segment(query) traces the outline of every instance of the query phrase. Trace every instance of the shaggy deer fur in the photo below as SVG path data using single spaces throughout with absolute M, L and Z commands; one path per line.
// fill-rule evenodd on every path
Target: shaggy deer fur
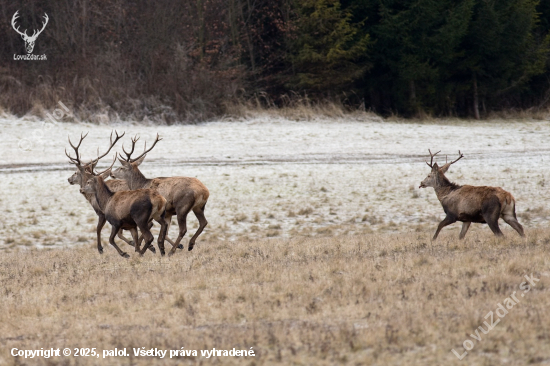
M 148 188 L 156 190 L 167 200 L 166 211 L 166 222 L 169 228 L 172 216 L 176 214 L 179 227 L 179 234 L 168 255 L 173 255 L 187 231 L 186 219 L 188 214 L 192 209 L 199 222 L 199 228 L 189 241 L 188 250 L 192 250 L 198 237 L 208 223 L 204 215 L 205 206 L 209 197 L 209 192 L 205 185 L 195 178 L 187 177 L 162 177 L 151 179 L 147 179 L 140 171 L 138 167 L 143 161 L 147 153 L 161 140 L 158 135 L 151 148 L 144 151 L 138 158 L 130 159 L 135 147 L 135 144 L 139 138 L 132 138 L 132 150 L 128 153 L 123 149 L 127 156 L 126 160 L 119 158 L 122 166 L 111 172 L 112 177 L 118 179 L 122 179 L 126 181 L 130 189 L 141 189 Z
M 460 240 L 464 238 L 472 222 L 479 223 L 487 223 L 496 236 L 503 236 L 498 223 L 500 217 L 523 237 L 524 233 L 523 228 L 516 218 L 514 197 L 508 192 L 499 187 L 477 186 L 466 185 L 462 186 L 450 182 L 444 174 L 452 164 L 464 157 L 459 150 L 459 158 L 439 168 L 437 163 L 433 163 L 433 159 L 437 152 L 433 155 L 429 149 L 431 157 L 431 163 L 426 163 L 431 167 L 431 172 L 421 183 L 419 188 L 433 187 L 438 198 L 446 214 L 445 219 L 440 222 L 433 238 L 435 240 L 442 228 L 457 221 L 464 222 L 459 236 Z
M 114 238 L 120 229 L 125 229 L 130 230 L 135 244 L 135 251 L 142 255 L 149 247 L 154 239 L 152 234 L 149 229 L 150 224 L 153 219 L 158 222 L 161 226 L 158 242 L 159 249 L 162 255 L 164 255 L 164 242 L 167 226 L 165 220 L 165 214 L 166 200 L 156 191 L 149 189 L 142 189 L 138 190 L 114 192 L 110 191 L 103 179 L 109 176 L 110 172 L 109 170 L 102 175 L 94 176 L 88 180 L 85 186 L 81 189 L 81 193 L 94 194 L 101 210 L 104 214 L 107 221 L 112 225 L 112 229 L 109 241 L 121 256 L 128 258 L 130 256 L 121 250 L 115 243 Z M 140 250 L 137 230 L 138 226 L 145 240 L 145 246 Z

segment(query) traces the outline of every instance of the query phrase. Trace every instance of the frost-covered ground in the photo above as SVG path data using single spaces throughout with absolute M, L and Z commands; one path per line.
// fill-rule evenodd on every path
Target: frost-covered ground
M 444 214 L 432 189 L 418 189 L 419 182 L 430 172 L 424 161 L 428 156 L 428 147 L 455 159 L 459 148 L 466 157 L 451 167 L 447 176 L 460 184 L 500 186 L 512 192 L 516 199 L 519 219 L 526 228 L 547 224 L 550 217 L 550 122 L 458 122 L 417 124 L 373 121 L 361 122 L 347 120 L 298 122 L 260 118 L 244 122 L 216 122 L 197 125 L 173 126 L 146 126 L 129 123 L 109 126 L 70 123 L 44 124 L 40 121 L 0 119 L 0 249 L 15 246 L 93 245 L 95 238 L 95 213 L 74 186 L 68 184 L 67 179 L 74 171 L 64 154 L 65 147 L 72 153 L 67 141 L 67 134 L 76 142 L 81 132 L 90 132 L 80 148 L 85 159 L 94 157 L 98 147 L 102 150 L 106 147 L 111 129 L 127 132 L 123 140 L 128 145 L 131 136 L 139 133 L 142 141 L 152 142 L 157 131 L 163 138 L 140 167 L 147 177 L 179 175 L 197 177 L 209 188 L 211 195 L 205 212 L 209 223 L 197 245 L 216 239 L 225 240 L 322 235 L 350 235 L 373 231 L 433 231 Z M 188 220 L 191 235 L 199 224 L 191 213 Z M 454 224 L 445 231 L 458 236 L 459 224 Z M 501 222 L 506 235 L 515 235 L 507 225 Z M 103 230 L 103 239 L 106 244 L 110 227 Z M 172 225 L 170 237 L 176 237 L 176 225 Z M 490 230 L 485 226 L 473 225 L 474 229 Z M 104 158 L 103 167 L 111 160 Z M 114 149 L 120 151 L 121 143 Z

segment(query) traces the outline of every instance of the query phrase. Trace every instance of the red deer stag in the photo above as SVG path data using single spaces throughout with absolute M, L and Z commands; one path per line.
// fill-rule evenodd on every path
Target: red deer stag
M 97 158 L 86 164 L 81 162 L 78 149 L 87 135 L 81 135 L 78 145 L 73 145 L 69 137 L 69 143 L 75 152 L 76 156 L 75 158 L 71 157 L 65 150 L 65 152 L 71 163 L 77 167 L 77 171 L 67 180 L 72 185 L 77 184 L 82 188 L 90 178 L 94 176 L 93 172 L 99 160 L 108 154 L 112 148 L 124 135 L 124 133 L 119 136 L 115 130 L 116 136 L 114 142 L 113 140 L 112 131 L 110 138 L 110 145 L 106 152 Z M 106 222 L 105 216 L 101 210 L 94 194 L 82 193 L 83 195 L 90 204 L 98 216 L 97 230 L 97 245 L 98 251 L 101 255 L 103 252 L 103 248 L 101 244 L 101 231 Z M 104 182 L 112 192 L 127 190 L 129 190 L 128 186 L 125 181 L 121 180 L 112 179 Z M 128 244 L 134 247 L 135 243 L 124 237 L 121 229 L 118 233 L 118 237 Z M 103 174 L 112 168 L 112 164 L 108 169 L 98 174 Z M 155 253 L 155 249 L 151 245 L 150 250 Z
M 205 185 L 195 178 L 187 177 L 160 177 L 151 179 L 147 179 L 140 171 L 138 167 L 147 155 L 161 139 L 158 134 L 151 148 L 147 149 L 145 144 L 144 152 L 136 158 L 131 158 L 136 143 L 140 137 L 133 138 L 131 151 L 127 152 L 123 145 L 122 149 L 128 158 L 119 158 L 122 166 L 111 172 L 112 178 L 122 179 L 126 181 L 131 189 L 150 188 L 156 190 L 167 200 L 166 213 L 166 221 L 169 229 L 172 216 L 176 215 L 178 220 L 179 234 L 175 243 L 172 243 L 172 248 L 168 255 L 173 255 L 187 231 L 186 219 L 189 211 L 193 211 L 199 222 L 199 228 L 189 241 L 188 250 L 192 250 L 198 237 L 208 223 L 204 215 L 205 206 L 209 197 L 209 192 Z
M 125 229 L 130 230 L 135 244 L 135 251 L 143 255 L 146 250 L 151 246 L 154 238 L 149 229 L 152 220 L 157 221 L 161 226 L 158 240 L 158 244 L 161 254 L 164 254 L 164 242 L 167 226 L 165 219 L 165 215 L 166 199 L 157 192 L 151 189 L 143 189 L 127 191 L 113 192 L 106 185 L 104 179 L 110 175 L 110 170 L 99 175 L 95 175 L 88 180 L 86 184 L 81 190 L 81 193 L 94 194 L 102 212 L 103 212 L 107 221 L 112 225 L 112 229 L 109 241 L 115 248 L 121 256 L 127 258 L 130 256 L 121 250 L 115 243 L 114 238 L 120 229 Z M 145 240 L 144 246 L 140 251 L 137 228 L 139 228 Z
M 499 187 L 458 185 L 449 181 L 444 174 L 450 166 L 465 156 L 459 152 L 459 157 L 439 168 L 437 164 L 432 161 L 439 151 L 434 154 L 429 150 L 431 157 L 431 162 L 426 164 L 431 168 L 431 172 L 421 183 L 419 188 L 433 187 L 446 215 L 445 219 L 440 222 L 432 240 L 437 238 L 442 228 L 457 221 L 464 222 L 458 239 L 464 238 L 472 222 L 481 223 L 487 223 L 496 236 L 503 236 L 498 223 L 500 217 L 523 237 L 524 233 L 523 228 L 516 219 L 514 197 L 508 192 Z

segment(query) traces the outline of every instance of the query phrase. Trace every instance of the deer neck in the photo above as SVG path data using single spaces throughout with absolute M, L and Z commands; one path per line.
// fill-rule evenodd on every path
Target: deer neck
M 151 179 L 147 179 L 140 171 L 136 169 L 136 171 L 132 172 L 132 174 L 131 179 L 127 181 L 128 187 L 129 185 L 130 190 L 134 190 L 139 189 L 146 188 L 150 185 Z
M 95 193 L 81 193 L 87 201 L 91 204 L 95 197 Z
M 95 197 L 98 204 L 101 210 L 104 211 L 105 208 L 108 202 L 111 198 L 113 196 L 113 192 L 108 188 L 103 179 L 99 178 L 98 180 L 98 184 L 97 189 L 95 193 Z
M 439 201 L 441 201 L 449 194 L 453 191 L 460 187 L 460 186 L 457 185 L 451 182 L 441 173 L 437 175 L 436 184 L 434 187 L 434 189 Z

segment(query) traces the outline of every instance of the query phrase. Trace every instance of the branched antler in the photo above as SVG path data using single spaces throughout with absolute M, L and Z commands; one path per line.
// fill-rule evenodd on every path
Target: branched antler
M 459 157 L 455 160 L 450 162 L 449 165 L 451 165 L 455 163 L 459 160 L 465 156 L 460 152 L 460 150 L 458 151 Z
M 73 145 L 70 139 L 69 135 L 68 138 L 69 143 L 74 150 L 76 154 L 76 158 L 71 157 L 67 152 L 65 148 L 65 153 L 68 158 L 70 159 L 70 163 L 77 165 L 82 166 L 82 164 L 80 160 L 80 156 L 78 150 L 81 144 L 84 139 L 89 134 L 84 135 L 81 133 L 80 141 L 76 147 Z
M 96 176 L 102 175 L 103 174 L 110 170 L 114 165 L 116 161 L 116 153 L 113 158 L 113 162 L 112 163 L 108 168 L 103 171 L 99 172 L 94 172 L 92 168 L 92 170 L 91 173 Z
M 121 154 L 120 153 L 121 158 L 122 158 L 128 162 L 134 162 L 138 160 L 144 156 L 154 148 L 155 146 L 162 138 L 161 139 L 159 135 L 158 132 L 155 140 L 152 146 L 148 149 L 147 150 L 146 143 L 145 141 L 144 147 L 144 151 L 142 154 L 135 158 L 131 158 L 131 156 L 134 151 L 136 142 L 140 139 L 139 138 L 136 134 L 136 137 L 132 138 L 132 148 L 130 152 L 129 153 L 124 149 L 124 145 L 122 148 L 127 157 L 126 159 L 123 158 Z
M 42 33 L 48 23 L 49 19 L 49 18 L 45 12 L 44 19 L 45 20 L 43 23 L 42 29 L 38 31 L 33 29 L 33 33 L 31 37 L 26 33 L 27 29 L 26 28 L 24 32 L 19 31 L 19 26 L 16 27 L 16 21 L 19 16 L 17 10 L 16 12 L 12 18 L 11 24 L 14 30 L 22 36 L 25 40 L 30 42 L 34 42 L 38 36 Z
M 94 159 L 89 163 L 87 165 L 93 165 L 97 164 L 99 160 L 107 155 L 118 141 L 125 135 L 125 132 L 121 135 L 120 136 L 116 130 L 114 131 L 116 135 L 114 142 L 113 139 L 113 135 L 112 137 L 113 132 L 111 132 L 110 139 L 110 145 L 106 152 L 100 156 L 99 155 L 99 147 L 98 150 L 98 157 Z
M 426 164 L 431 168 L 433 168 L 433 163 L 434 165 L 433 161 L 434 157 L 441 151 L 435 152 L 437 153 L 432 154 L 430 149 L 429 148 L 429 152 L 431 156 L 431 160 L 429 164 L 426 160 Z
M 132 145 L 131 151 L 129 153 L 125 150 L 124 145 L 123 143 L 122 148 L 122 149 L 127 156 L 126 160 L 122 157 L 122 154 L 119 154 L 121 158 L 123 158 L 124 160 L 129 161 L 131 160 L 131 156 L 133 153 L 135 149 L 135 145 L 137 141 L 138 141 L 140 137 L 137 135 L 131 139 Z
M 14 30 L 19 34 L 24 37 L 28 37 L 26 34 L 26 30 L 23 32 L 19 31 L 19 27 L 18 25 L 16 29 L 16 20 L 19 16 L 18 13 L 18 9 L 14 15 L 13 15 L 12 19 L 11 24 Z

